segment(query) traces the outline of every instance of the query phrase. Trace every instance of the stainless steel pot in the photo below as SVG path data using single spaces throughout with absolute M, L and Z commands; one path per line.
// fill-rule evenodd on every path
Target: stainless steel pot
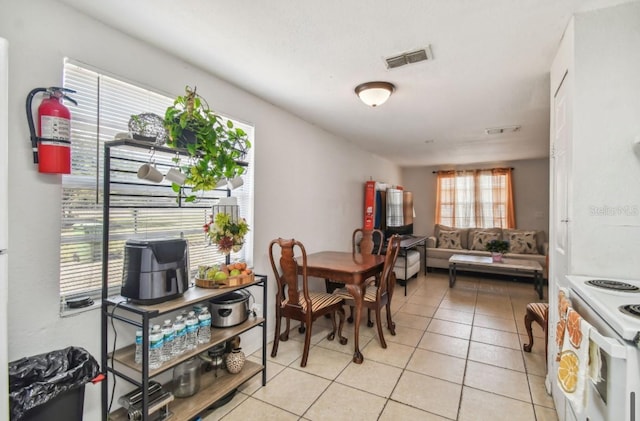
M 221 369 L 225 368 L 224 354 L 227 346 L 227 342 L 223 342 L 214 346 L 207 351 L 200 353 L 199 356 L 205 363 L 205 370 L 208 371 Z
M 249 298 L 250 294 L 247 291 L 239 290 L 211 300 L 210 303 L 213 327 L 228 327 L 235 326 L 242 323 L 247 320 L 249 312 Z

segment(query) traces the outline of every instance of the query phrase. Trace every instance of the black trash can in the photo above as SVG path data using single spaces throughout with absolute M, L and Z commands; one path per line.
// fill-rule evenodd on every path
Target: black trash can
M 84 386 L 99 374 L 99 366 L 96 360 L 83 348 L 75 347 L 69 347 L 64 349 L 17 360 L 9 363 L 9 387 L 10 415 L 12 421 L 53 421 L 57 420 L 72 421 L 82 421 L 84 398 Z

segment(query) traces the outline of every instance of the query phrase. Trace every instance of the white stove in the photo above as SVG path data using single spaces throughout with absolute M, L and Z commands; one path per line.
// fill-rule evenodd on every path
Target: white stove
M 598 345 L 601 351 L 602 367 L 601 373 L 603 380 L 596 384 L 592 384 L 587 393 L 587 406 L 584 412 L 576 411 L 576 420 L 635 421 L 640 407 L 640 314 L 634 315 L 623 309 L 627 306 L 634 306 L 640 311 L 640 280 L 632 280 L 569 275 L 567 277 L 570 298 L 573 308 L 589 323 L 595 328 L 589 338 Z
M 640 337 L 640 313 L 635 317 L 620 309 L 626 306 L 640 306 L 640 281 L 636 280 L 616 279 L 606 279 L 582 276 L 571 276 L 567 276 L 572 296 L 577 294 L 607 323 L 622 340 L 633 342 L 637 345 Z

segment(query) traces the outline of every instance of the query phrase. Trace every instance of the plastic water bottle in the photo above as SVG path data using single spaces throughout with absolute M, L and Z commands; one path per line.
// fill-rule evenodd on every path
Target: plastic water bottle
M 199 324 L 197 339 L 197 343 L 209 343 L 211 336 L 211 315 L 206 307 L 202 311 L 198 316 Z
M 185 322 L 182 315 L 177 316 L 174 324 L 175 336 L 174 342 L 175 342 L 176 355 L 182 354 L 186 349 L 186 343 L 185 345 L 186 337 L 186 329 Z
M 189 350 L 194 349 L 197 345 L 197 338 L 198 328 L 199 322 L 196 316 L 194 311 L 190 311 L 185 322 L 187 334 L 186 335 L 186 349 Z
M 136 330 L 135 344 L 135 348 L 134 361 L 137 364 L 141 364 L 142 360 L 142 330 Z
M 170 319 L 166 319 L 162 328 L 163 338 L 162 361 L 168 361 L 176 355 L 174 349 L 175 351 L 175 332 L 174 328 Z
M 162 363 L 162 356 L 163 340 L 164 336 L 161 329 L 160 325 L 154 325 L 149 338 L 150 342 L 149 359 L 149 368 L 154 369 L 160 367 Z

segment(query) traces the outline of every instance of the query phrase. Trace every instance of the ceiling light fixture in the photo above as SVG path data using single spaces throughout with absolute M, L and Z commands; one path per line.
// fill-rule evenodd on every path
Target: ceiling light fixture
M 360 84 L 355 88 L 355 92 L 363 103 L 369 106 L 374 107 L 382 104 L 387 101 L 391 94 L 395 90 L 395 86 L 388 82 L 377 81 L 375 82 L 368 82 Z

